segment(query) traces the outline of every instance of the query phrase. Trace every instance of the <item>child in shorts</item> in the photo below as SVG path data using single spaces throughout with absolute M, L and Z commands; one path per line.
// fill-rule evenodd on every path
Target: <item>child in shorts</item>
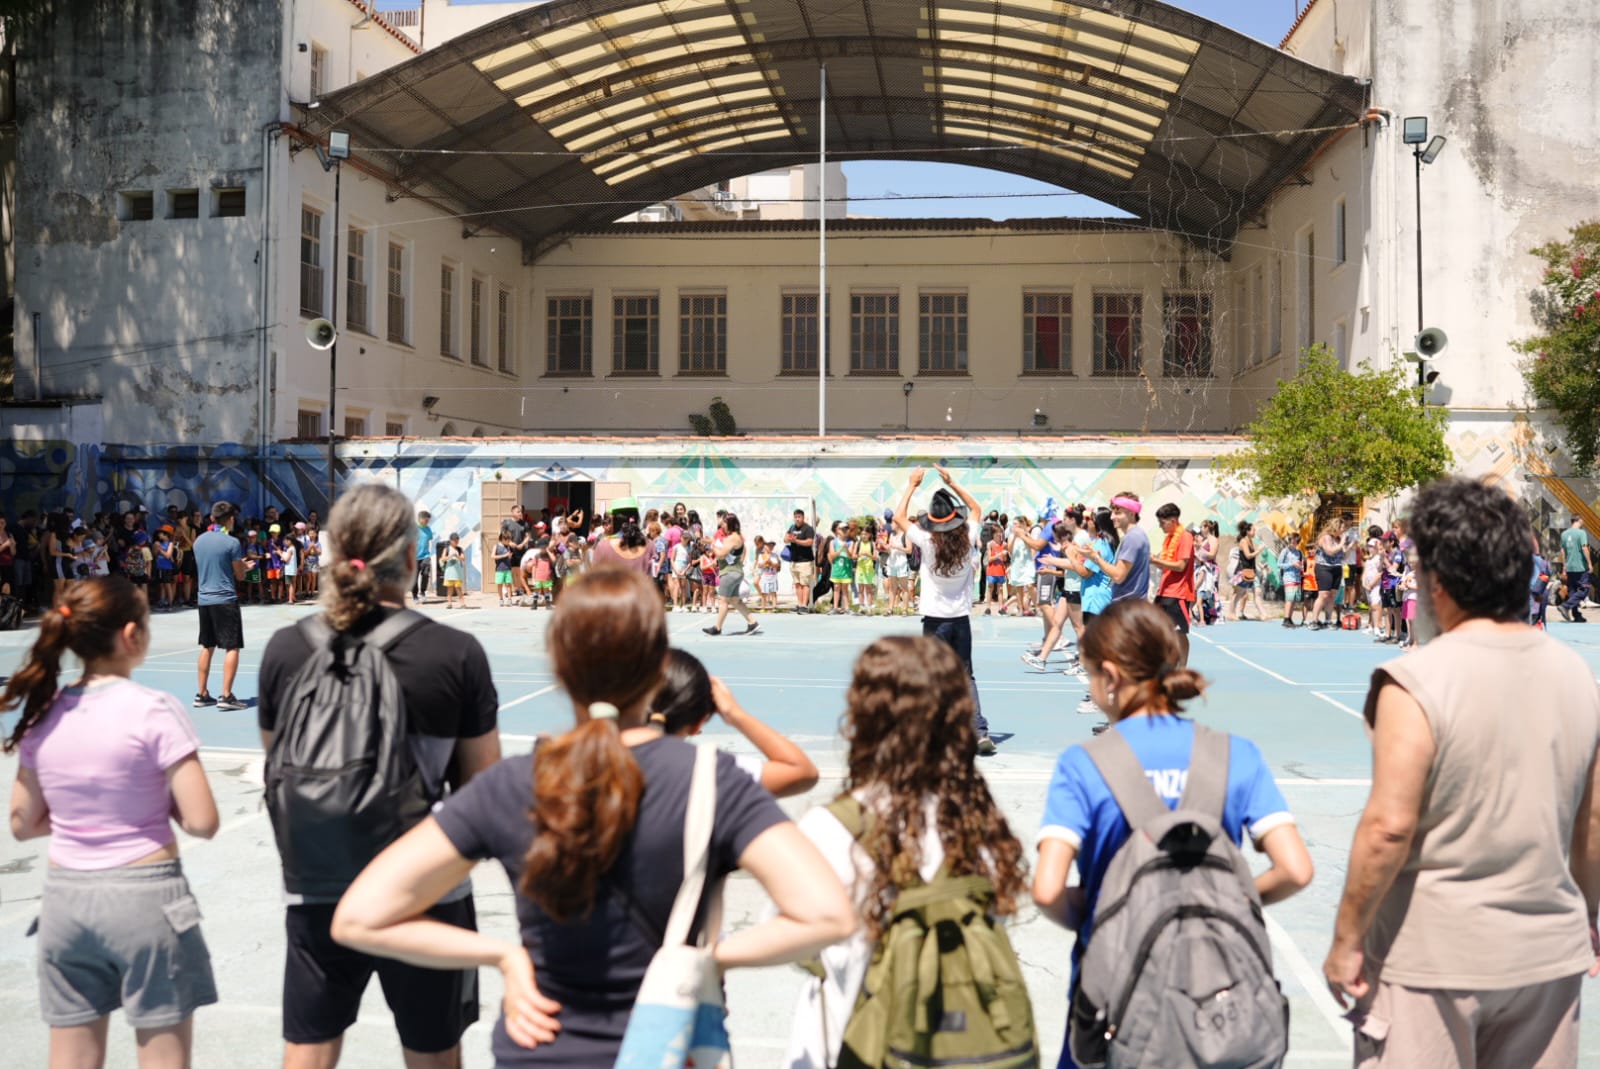
M 715 603 L 718 580 L 717 562 L 709 542 L 702 544 L 702 552 L 697 563 L 700 574 L 700 593 L 703 611 L 708 612 L 715 611 Z
M 302 568 L 305 578 L 305 591 L 313 600 L 318 593 L 320 558 L 320 534 L 315 525 L 307 528 L 305 545 L 302 560 Z
M 459 534 L 452 534 L 448 543 L 443 552 L 443 581 L 446 597 L 446 608 L 465 608 L 463 585 L 464 555 L 461 549 Z
M 532 608 L 537 609 L 542 598 L 547 608 L 553 608 L 553 563 L 550 552 L 551 548 L 550 538 L 546 537 L 538 540 L 533 548 L 534 566 L 531 586 L 532 596 Z
M 495 580 L 499 596 L 499 603 L 503 608 L 511 603 L 513 580 L 511 560 L 512 554 L 510 534 L 502 530 L 495 548 L 493 557 Z
M 278 545 L 279 554 L 282 564 L 282 585 L 286 602 L 291 605 L 295 604 L 299 569 L 298 564 L 298 547 L 294 539 L 287 532 L 279 536 Z
M 282 555 L 278 540 L 282 529 L 277 525 L 272 525 L 268 531 L 263 553 L 266 566 L 266 600 L 270 603 L 276 603 L 282 600 Z
M 1291 531 L 1287 537 L 1287 543 L 1279 557 L 1280 574 L 1285 597 L 1285 614 L 1282 627 L 1291 628 L 1305 624 L 1306 611 L 1302 598 L 1302 590 L 1304 575 L 1304 555 L 1300 547 L 1300 533 Z M 1301 617 L 1301 624 L 1295 624 L 1293 618 L 1298 607 Z
M 166 611 L 173 606 L 175 591 L 176 565 L 176 546 L 172 539 L 172 530 L 164 526 L 158 530 L 155 541 L 154 554 L 158 592 L 157 610 Z
M 757 561 L 758 574 L 759 606 L 760 611 L 777 611 L 778 580 L 780 568 L 780 561 L 774 550 L 773 544 L 763 538 L 757 537 L 758 550 Z

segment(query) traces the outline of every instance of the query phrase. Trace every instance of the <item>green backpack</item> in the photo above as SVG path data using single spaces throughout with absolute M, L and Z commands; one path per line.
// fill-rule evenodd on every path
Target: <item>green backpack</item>
M 1003 926 L 988 914 L 996 894 L 988 877 L 951 875 L 944 865 L 930 883 L 919 880 L 899 890 L 892 913 L 877 943 L 859 994 L 843 1033 L 837 1069 L 963 1069 L 1032 1069 L 1040 1064 L 1030 1001 L 1015 953 Z M 827 807 L 858 843 L 864 838 L 870 816 L 856 800 L 847 796 L 837 799 Z

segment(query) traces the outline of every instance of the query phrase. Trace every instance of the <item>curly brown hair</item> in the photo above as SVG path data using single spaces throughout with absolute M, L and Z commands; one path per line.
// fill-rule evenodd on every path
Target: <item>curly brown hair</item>
M 844 795 L 861 789 L 870 801 L 873 817 L 860 844 L 873 862 L 873 883 L 864 905 L 868 937 L 875 940 L 889 919 L 898 888 L 919 878 L 927 799 L 936 798 L 937 832 L 951 875 L 986 875 L 996 888 L 995 913 L 1013 914 L 1024 888 L 1026 869 L 1021 842 L 1013 835 L 976 766 L 975 709 L 967 667 L 947 644 L 925 637 L 894 636 L 878 639 L 861 654 L 854 667 L 843 730 L 849 749 Z
M 955 577 L 972 564 L 972 547 L 970 529 L 964 524 L 951 530 L 930 532 L 934 553 L 933 572 L 942 577 Z

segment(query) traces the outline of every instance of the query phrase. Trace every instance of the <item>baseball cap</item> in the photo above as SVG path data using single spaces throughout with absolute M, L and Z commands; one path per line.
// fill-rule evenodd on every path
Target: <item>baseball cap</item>
M 294 525 L 294 529 L 298 531 L 303 531 L 307 529 L 307 524 L 304 522 L 296 522 Z
M 281 526 L 277 524 L 273 524 L 268 529 L 269 532 L 274 534 L 281 533 Z
M 75 531 L 85 529 L 85 524 L 81 518 L 74 518 L 71 523 L 70 529 Z
M 147 533 L 141 530 L 136 532 L 134 535 L 134 542 L 137 544 L 144 544 L 149 541 L 149 537 Z

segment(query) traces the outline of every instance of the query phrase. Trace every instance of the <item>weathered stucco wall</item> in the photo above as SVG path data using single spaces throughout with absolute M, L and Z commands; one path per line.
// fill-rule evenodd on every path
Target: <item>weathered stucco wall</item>
M 38 313 L 44 396 L 102 396 L 108 440 L 150 442 L 254 440 L 257 430 L 258 243 L 262 125 L 277 118 L 282 14 L 276 0 L 237 4 L 184 0 L 131 4 L 60 2 L 20 44 L 18 63 L 17 299 L 18 349 L 32 356 L 32 314 Z M 211 190 L 223 186 L 247 189 L 246 216 L 216 219 Z M 199 218 L 172 218 L 172 190 L 198 190 Z M 125 190 L 152 193 L 154 219 L 131 220 Z M 32 359 L 22 361 L 18 396 L 32 397 Z

